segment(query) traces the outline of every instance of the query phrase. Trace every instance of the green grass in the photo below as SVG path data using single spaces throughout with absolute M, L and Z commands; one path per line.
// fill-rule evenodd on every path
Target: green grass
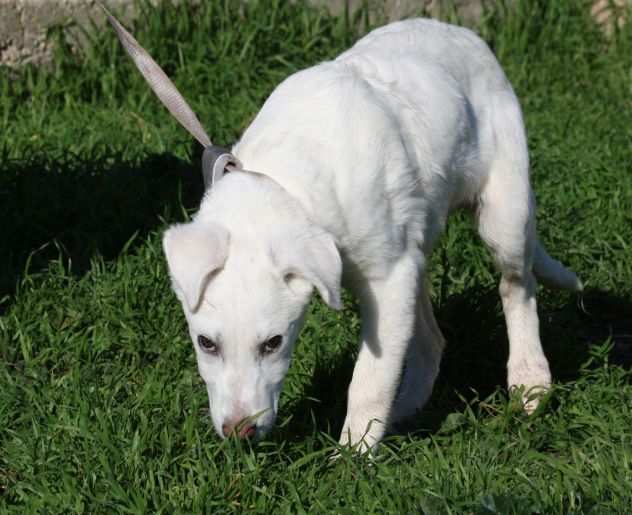
M 526 417 L 504 391 L 507 343 L 492 263 L 465 216 L 455 216 L 434 256 L 431 275 L 436 313 L 449 343 L 434 396 L 409 433 L 390 437 L 373 463 L 345 452 L 335 463 L 329 460 L 344 416 L 345 399 L 336 395 L 350 380 L 359 323 L 351 298 L 341 313 L 331 313 L 315 300 L 284 389 L 277 430 L 257 446 L 216 438 L 208 417 L 206 392 L 199 378 L 181 310 L 169 288 L 159 237 L 166 224 L 185 219 L 202 196 L 199 150 L 153 97 L 109 30 L 89 34 L 93 49 L 75 55 L 62 44 L 51 69 L 0 70 L 0 480 L 0 513 L 218 513 L 250 511 L 264 513 L 629 513 L 632 502 L 632 390 L 630 373 L 632 337 L 632 25 L 605 41 L 586 15 L 585 2 L 531 0 L 487 15 L 480 31 L 499 57 L 522 102 L 527 122 L 541 238 L 553 254 L 575 269 L 589 287 L 583 312 L 569 294 L 540 291 L 542 335 L 556 381 L 548 401 L 534 416 Z M 245 128 L 273 86 L 289 73 L 337 54 L 356 38 L 367 17 L 336 17 L 286 1 L 214 2 L 147 11 L 134 33 L 176 81 L 218 144 L 229 144 Z

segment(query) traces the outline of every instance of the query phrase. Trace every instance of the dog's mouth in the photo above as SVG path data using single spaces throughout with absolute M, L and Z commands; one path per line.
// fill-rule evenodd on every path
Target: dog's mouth
M 261 410 L 253 415 L 243 418 L 237 422 L 230 421 L 230 418 L 221 421 L 213 415 L 212 409 L 209 405 L 208 415 L 209 414 L 214 428 L 216 432 L 222 439 L 231 438 L 236 438 L 253 442 L 259 441 L 269 433 L 273 427 L 276 419 L 276 414 L 272 407 Z M 262 420 L 263 415 L 273 413 L 272 417 L 266 417 L 268 420 Z
M 219 431 L 215 427 L 218 436 L 224 439 L 228 439 L 232 438 L 255 443 L 260 441 L 269 433 L 272 428 L 270 425 L 249 424 L 245 423 L 231 430 L 225 430 L 221 427 Z

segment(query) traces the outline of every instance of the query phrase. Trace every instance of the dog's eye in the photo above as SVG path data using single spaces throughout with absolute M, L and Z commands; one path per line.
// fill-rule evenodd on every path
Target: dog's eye
M 276 335 L 263 343 L 260 348 L 261 350 L 261 354 L 264 355 L 270 354 L 277 350 L 280 346 L 282 342 L 282 335 Z
M 198 343 L 204 352 L 208 353 L 212 355 L 217 355 L 219 352 L 219 346 L 212 340 L 202 335 L 198 335 Z

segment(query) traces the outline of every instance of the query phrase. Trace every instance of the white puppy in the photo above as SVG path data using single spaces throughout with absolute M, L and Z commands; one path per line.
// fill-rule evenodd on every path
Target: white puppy
M 241 163 L 209 190 L 192 222 L 171 227 L 164 235 L 164 249 L 176 294 L 182 302 L 201 373 L 207 386 L 213 422 L 218 433 L 225 436 L 235 431 L 242 437 L 260 437 L 272 429 L 281 388 L 313 287 L 331 308 L 340 308 L 341 279 L 360 300 L 362 320 L 360 348 L 348 394 L 348 410 L 340 442 L 373 448 L 393 421 L 415 413 L 429 398 L 440 364 L 444 342 L 433 315 L 425 278 L 430 254 L 452 210 L 465 207 L 476 217 L 479 233 L 491 251 L 502 275 L 500 291 L 509 337 L 508 384 L 542 389 L 550 385 L 551 375 L 540 342 L 535 293 L 536 277 L 544 283 L 578 292 L 582 287 L 576 276 L 547 254 L 537 240 L 526 140 L 519 102 L 497 61 L 485 43 L 471 31 L 435 21 L 418 19 L 395 23 L 373 31 L 340 57 L 294 74 L 276 88 L 232 152 Z

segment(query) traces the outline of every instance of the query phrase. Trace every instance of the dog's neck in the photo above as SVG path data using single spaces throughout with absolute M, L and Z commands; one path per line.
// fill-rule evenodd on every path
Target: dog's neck
M 239 234 L 245 237 L 263 237 L 267 232 L 276 233 L 285 227 L 312 223 L 299 201 L 288 193 L 279 183 L 266 175 L 254 172 L 236 170 L 227 174 L 220 180 L 206 194 L 195 217 L 196 220 L 208 220 L 223 225 L 233 234 Z

